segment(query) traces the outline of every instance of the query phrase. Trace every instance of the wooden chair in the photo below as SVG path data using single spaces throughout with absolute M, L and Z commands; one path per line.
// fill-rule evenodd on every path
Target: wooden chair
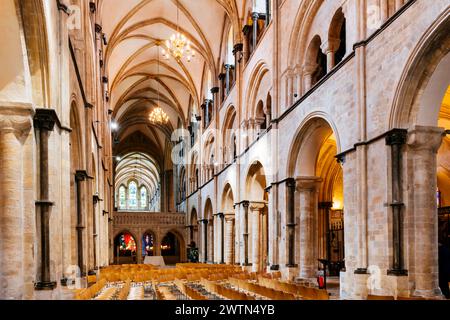
M 394 300 L 396 299 L 392 296 L 388 296 L 374 295 L 373 295 L 368 295 L 368 300 Z

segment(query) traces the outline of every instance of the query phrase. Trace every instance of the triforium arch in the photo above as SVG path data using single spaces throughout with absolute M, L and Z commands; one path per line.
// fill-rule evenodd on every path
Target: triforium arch
M 254 139 L 263 128 L 267 128 L 269 124 L 267 120 L 271 118 L 272 110 L 267 110 L 267 97 L 272 88 L 272 79 L 270 71 L 265 61 L 259 61 L 251 74 L 249 82 L 250 84 L 246 89 L 246 103 L 247 109 L 244 111 L 246 115 L 246 119 L 248 122 L 247 129 L 254 132 L 250 134 L 250 139 Z
M 254 272 L 266 270 L 269 263 L 269 242 L 268 209 L 268 203 L 269 197 L 266 189 L 268 185 L 266 173 L 265 169 L 260 161 L 254 161 L 250 166 L 247 173 L 245 183 L 245 195 L 249 202 L 248 212 L 243 212 L 249 216 L 244 217 L 244 223 L 248 229 L 246 233 L 248 234 L 248 258 Z
M 293 206 L 288 206 L 287 221 L 299 221 L 292 226 L 288 226 L 288 234 L 295 234 L 287 244 L 287 258 L 291 267 L 298 266 L 298 276 L 307 279 L 313 278 L 318 270 L 323 268 L 325 262 L 330 275 L 339 275 L 339 271 L 344 268 L 344 215 L 343 172 L 335 157 L 339 152 L 339 139 L 333 126 L 325 119 L 324 115 L 313 115 L 302 124 L 292 144 L 288 166 L 288 175 L 291 179 L 287 184 L 287 199 L 291 199 Z
M 445 12 L 427 31 L 412 52 L 404 71 L 397 89 L 392 110 L 389 116 L 389 128 L 401 136 L 400 142 L 395 138 L 390 145 L 391 158 L 398 156 L 401 162 L 399 166 L 392 162 L 389 166 L 389 171 L 392 182 L 392 193 L 388 198 L 395 198 L 395 190 L 399 190 L 399 197 L 403 200 L 398 209 L 391 213 L 400 217 L 393 222 L 394 230 L 392 237 L 400 240 L 389 247 L 393 259 L 389 262 L 390 270 L 403 276 L 408 276 L 409 282 L 415 284 L 411 287 L 402 286 L 400 290 L 415 296 L 440 296 L 438 260 L 439 243 L 448 245 L 448 232 L 438 228 L 443 226 L 440 217 L 449 205 L 447 191 L 450 186 L 450 178 L 448 174 L 450 153 L 448 136 L 443 131 L 450 129 L 449 106 L 449 91 L 450 77 L 448 71 L 450 67 L 450 36 L 448 32 L 450 25 L 450 16 Z

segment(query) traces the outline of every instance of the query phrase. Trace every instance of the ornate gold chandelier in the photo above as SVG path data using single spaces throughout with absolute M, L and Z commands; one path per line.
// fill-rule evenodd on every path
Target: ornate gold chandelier
M 160 106 L 158 106 L 154 108 L 149 116 L 149 120 L 153 123 L 157 123 L 161 124 L 166 123 L 169 121 L 169 117 L 167 115 L 162 109 Z
M 159 81 L 158 84 L 158 91 L 157 89 L 158 94 L 157 101 L 157 105 L 152 111 L 149 116 L 149 119 L 151 123 L 158 124 L 164 124 L 168 122 L 169 118 L 165 112 L 164 112 L 160 106 L 160 94 Z M 159 47 L 158 49 L 157 72 L 158 76 L 160 72 L 159 69 L 159 63 L 160 65 L 159 56 Z
M 184 34 L 179 33 L 179 13 L 178 0 L 177 2 L 177 32 L 170 37 L 166 42 L 167 51 L 163 49 L 162 51 L 164 59 L 169 59 L 170 55 L 171 55 L 178 61 L 182 59 L 184 55 L 189 63 L 194 56 L 195 58 L 195 51 L 191 47 L 190 39 L 189 41 Z

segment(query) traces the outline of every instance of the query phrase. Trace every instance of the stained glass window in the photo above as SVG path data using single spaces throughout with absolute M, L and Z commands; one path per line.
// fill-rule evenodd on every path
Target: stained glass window
M 126 207 L 126 196 L 125 187 L 123 186 L 122 185 L 119 189 L 119 208 L 123 209 L 124 208 Z
M 140 194 L 140 205 L 143 209 L 147 207 L 147 189 L 145 187 L 141 187 Z
M 129 208 L 137 208 L 138 204 L 137 199 L 137 187 L 136 182 L 133 181 L 129 183 L 128 192 L 128 202 Z

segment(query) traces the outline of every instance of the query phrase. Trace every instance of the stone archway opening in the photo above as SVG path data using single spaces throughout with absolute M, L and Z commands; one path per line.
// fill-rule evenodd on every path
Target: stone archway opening
M 438 126 L 445 129 L 447 134 L 443 137 L 442 143 L 437 154 L 437 181 L 436 200 L 438 211 L 438 260 L 439 286 L 443 294 L 448 298 L 450 297 L 450 293 L 448 284 L 449 280 L 444 270 L 445 260 L 445 255 L 450 253 L 450 134 L 450 85 L 449 85 L 443 99 L 439 115 Z
M 114 260 L 114 264 L 133 264 L 137 263 L 137 245 L 135 237 L 130 233 L 125 231 L 117 235 L 114 240 L 115 255 Z
M 142 253 L 143 261 L 146 256 L 156 256 L 157 254 L 156 240 L 155 233 L 151 231 L 147 231 L 143 234 L 142 239 Z
M 266 190 L 267 186 L 267 181 L 264 168 L 260 162 L 256 160 L 250 167 L 247 175 L 246 184 L 246 191 L 249 201 L 247 222 L 248 228 L 247 232 L 248 236 L 248 258 L 251 264 L 251 268 L 253 272 L 261 272 L 266 270 L 269 263 L 268 256 L 269 249 L 268 202 L 269 196 Z
M 339 272 L 344 268 L 344 211 L 343 170 L 336 158 L 339 142 L 332 127 L 324 118 L 316 117 L 308 121 L 301 129 L 295 142 L 290 167 L 290 174 L 295 180 L 294 208 L 295 214 L 295 241 L 287 250 L 293 250 L 292 255 L 296 265 L 298 265 L 299 278 L 315 282 L 318 271 L 326 270 L 327 276 L 339 276 Z M 293 188 L 289 188 L 293 194 Z
M 177 263 L 181 262 L 182 257 L 181 259 L 182 242 L 179 236 L 174 232 L 170 231 L 162 238 L 161 245 L 161 255 L 164 259 L 165 265 L 174 265 Z

